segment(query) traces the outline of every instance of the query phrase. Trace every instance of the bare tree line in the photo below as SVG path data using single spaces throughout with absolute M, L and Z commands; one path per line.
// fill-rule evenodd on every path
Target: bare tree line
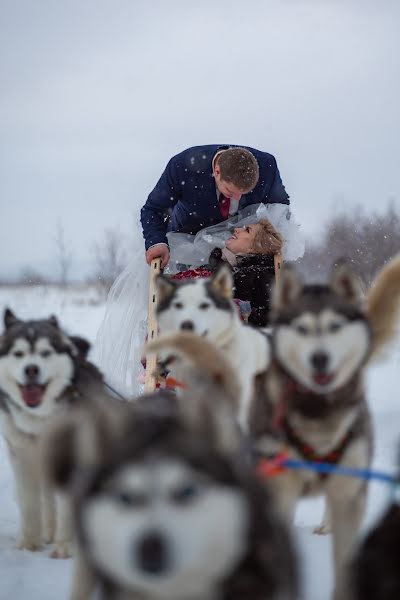
M 102 293 L 107 293 L 115 279 L 125 267 L 130 256 L 128 236 L 117 227 L 111 227 L 104 230 L 102 236 L 92 244 L 91 250 L 92 260 L 91 270 L 85 278 L 86 282 L 97 286 Z M 72 270 L 76 259 L 73 254 L 71 240 L 67 237 L 63 224 L 59 221 L 53 239 L 53 276 L 47 275 L 39 269 L 32 266 L 24 267 L 16 278 L 1 278 L 0 284 L 7 285 L 15 284 L 22 285 L 43 285 L 54 284 L 64 288 L 73 282 Z
M 370 284 L 378 270 L 389 260 L 400 251 L 400 215 L 392 203 L 383 214 L 369 213 L 359 207 L 347 212 L 343 212 L 333 217 L 326 225 L 321 239 L 317 242 L 307 241 L 305 254 L 298 262 L 298 266 L 305 276 L 314 280 L 326 278 L 326 274 L 339 259 L 344 258 L 348 260 L 354 270 L 361 278 L 366 285 Z

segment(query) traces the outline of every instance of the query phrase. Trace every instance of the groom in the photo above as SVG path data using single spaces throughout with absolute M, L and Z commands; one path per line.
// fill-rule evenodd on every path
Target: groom
M 262 203 L 276 203 L 289 204 L 289 197 L 284 188 L 275 159 L 272 155 L 249 147 L 207 145 L 190 148 L 171 158 L 159 181 L 149 196 L 141 211 L 141 220 L 146 250 L 146 260 L 149 265 L 152 259 L 160 257 L 163 268 L 169 261 L 169 249 L 166 235 L 167 231 L 175 231 L 193 234 L 204 228 L 224 220 L 248 205 Z

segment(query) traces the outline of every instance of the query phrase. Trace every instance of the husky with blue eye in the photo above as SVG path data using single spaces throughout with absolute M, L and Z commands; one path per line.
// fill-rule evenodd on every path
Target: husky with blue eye
M 157 278 L 157 305 L 156 309 L 159 327 L 162 334 L 175 333 L 181 331 L 190 331 L 211 341 L 226 356 L 235 372 L 240 387 L 237 417 L 243 430 L 247 432 L 249 410 L 254 390 L 255 377 L 266 370 L 270 363 L 270 347 L 268 338 L 260 329 L 244 324 L 240 319 L 233 297 L 233 279 L 231 271 L 226 267 L 221 267 L 217 273 L 208 279 L 201 278 L 176 282 L 162 275 Z M 174 364 L 173 373 L 179 381 L 182 376 L 178 366 Z
M 229 365 L 208 341 L 188 332 L 157 340 L 150 350 L 159 352 L 164 347 L 185 362 L 190 355 L 190 389 L 178 398 L 164 391 L 116 407 L 80 412 L 68 422 L 64 422 L 49 436 L 48 469 L 54 482 L 70 496 L 73 502 L 77 535 L 78 555 L 72 594 L 73 600 L 86 600 L 97 592 L 104 599 L 137 600 L 293 600 L 297 597 L 297 569 L 293 548 L 286 528 L 277 514 L 266 491 L 256 478 L 251 467 L 242 454 L 242 439 L 233 415 L 238 388 Z M 54 439 L 61 440 L 54 452 Z
M 85 361 L 90 344 L 80 337 L 69 337 L 61 330 L 55 316 L 48 319 L 23 321 L 19 319 L 8 308 L 4 315 L 4 330 L 0 338 L 0 428 L 8 446 L 10 459 L 14 474 L 21 519 L 21 533 L 18 546 L 30 550 L 39 549 L 44 542 L 55 542 L 52 557 L 67 557 L 70 553 L 71 530 L 67 503 L 50 488 L 43 474 L 40 452 L 41 438 L 54 416 L 68 410 L 71 404 L 79 403 L 93 384 L 102 387 L 102 378 L 96 368 Z
M 400 304 L 400 257 L 390 263 L 379 273 L 366 298 L 362 296 L 358 279 L 343 263 L 333 271 L 329 285 L 305 285 L 293 269 L 285 268 L 273 294 L 272 333 L 272 366 L 265 379 L 259 380 L 261 393 L 254 403 L 250 423 L 250 431 L 255 439 L 256 455 L 273 455 L 285 446 L 292 458 L 341 466 L 368 469 L 372 453 L 372 435 L 364 388 L 365 366 L 394 335 Z M 337 588 L 335 600 L 346 598 L 341 581 L 342 574 L 364 514 L 367 486 L 361 479 L 319 474 L 305 470 L 285 472 L 271 480 L 271 485 L 279 500 L 279 505 L 288 517 L 292 517 L 297 500 L 304 495 L 325 494 L 331 520 Z

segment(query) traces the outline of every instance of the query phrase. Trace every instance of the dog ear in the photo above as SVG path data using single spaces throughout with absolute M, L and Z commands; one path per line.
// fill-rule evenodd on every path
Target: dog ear
M 177 283 L 169 278 L 162 274 L 159 274 L 156 278 L 157 300 L 158 305 L 170 296 L 171 296 L 177 286 Z
M 302 289 L 303 285 L 302 281 L 297 273 L 293 268 L 286 265 L 282 270 L 280 276 L 273 289 L 271 308 L 275 311 L 279 311 L 293 302 L 299 295 Z
M 4 312 L 4 323 L 5 329 L 8 329 L 20 321 L 8 307 L 7 307 Z
M 79 356 L 86 359 L 89 351 L 91 347 L 91 344 L 85 339 L 79 336 L 69 336 L 70 341 L 71 341 L 76 348 L 78 352 Z
M 214 448 L 220 453 L 226 456 L 231 456 L 238 453 L 241 449 L 242 441 L 242 437 L 231 406 L 222 398 L 203 393 L 204 391 L 185 392 L 177 398 L 180 413 L 187 429 L 207 441 L 207 445 Z
M 228 299 L 233 299 L 233 291 L 234 283 L 232 273 L 230 269 L 226 265 L 222 265 L 210 280 L 211 285 L 217 292 L 221 296 Z
M 48 319 L 49 323 L 54 327 L 58 329 L 59 329 L 59 324 L 57 319 L 55 315 L 51 315 Z
M 362 289 L 360 279 L 349 267 L 345 260 L 342 259 L 334 265 L 331 277 L 331 288 L 340 296 L 348 302 L 360 306 L 362 303 L 364 295 Z
M 177 396 L 177 401 L 182 418 L 188 429 L 198 432 L 204 432 L 204 437 L 220 451 L 226 454 L 237 451 L 240 442 L 239 431 L 235 418 L 235 414 L 239 403 L 240 388 L 235 371 L 223 354 L 211 341 L 190 332 L 179 332 L 179 333 L 161 336 L 145 345 L 148 353 L 168 353 L 171 361 L 178 360 L 184 376 L 184 391 Z
M 64 415 L 54 422 L 43 437 L 42 448 L 43 460 L 48 478 L 60 489 L 67 490 L 79 474 L 95 467 L 103 462 L 106 458 L 114 439 L 118 438 L 119 432 L 124 421 L 121 417 L 121 407 L 125 408 L 125 403 L 114 401 L 108 397 L 106 404 L 97 402 L 97 396 L 95 402 L 88 402 L 88 406 L 73 409 L 67 417 Z

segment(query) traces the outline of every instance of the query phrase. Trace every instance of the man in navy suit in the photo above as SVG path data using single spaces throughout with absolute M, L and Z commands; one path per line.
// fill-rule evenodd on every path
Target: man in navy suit
M 169 249 L 166 235 L 167 231 L 176 231 L 194 234 L 206 227 L 224 220 L 250 204 L 262 203 L 276 203 L 289 204 L 289 197 L 283 186 L 275 158 L 270 154 L 249 147 L 207 145 L 190 148 L 171 158 L 159 181 L 149 196 L 141 211 L 141 219 L 146 251 L 146 260 L 149 264 L 153 258 L 161 257 L 163 268 L 169 261 Z

